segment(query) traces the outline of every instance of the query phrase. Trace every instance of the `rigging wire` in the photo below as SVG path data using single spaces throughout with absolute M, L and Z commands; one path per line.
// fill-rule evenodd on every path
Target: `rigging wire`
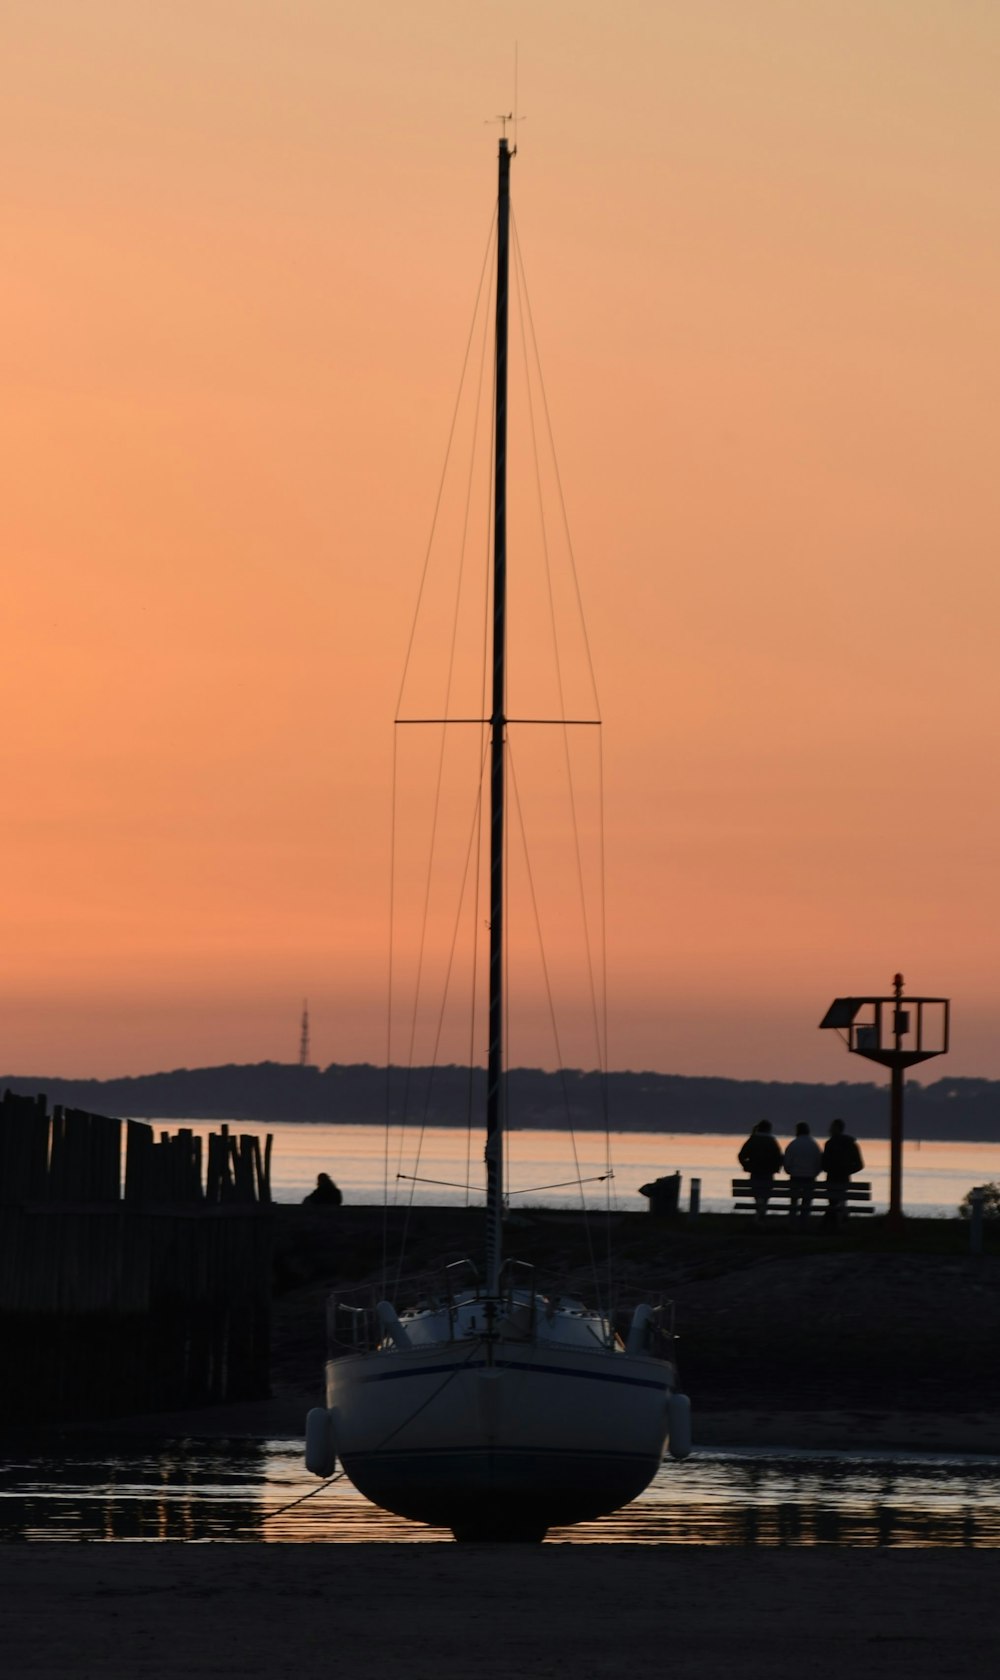
M 466 1203 L 468 1207 L 468 1197 L 471 1190 L 476 1188 L 477 1192 L 483 1192 L 484 1186 L 473 1187 L 467 1180 L 460 1182 L 406 1174 L 396 1175 L 404 1180 L 412 1180 L 413 1183 L 432 1184 L 444 1187 L 461 1189 L 466 1192 Z
M 378 1452 L 414 1421 L 443 1391 L 471 1361 L 476 1350 L 474 1342 L 466 1358 L 457 1363 L 438 1386 L 371 1450 Z M 265 1514 L 257 1520 L 264 1522 L 273 1520 L 311 1499 L 345 1477 L 346 1473 L 342 1468 L 303 1494 L 276 1510 Z M 248 1532 L 252 1525 L 244 1525 Z
M 581 1184 L 580 1200 L 588 1252 L 599 1312 L 603 1312 L 602 1300 L 603 1291 L 596 1261 L 591 1224 L 582 1185 L 582 1175 L 576 1133 L 572 1118 L 560 1037 L 530 856 L 512 748 L 508 742 L 508 764 L 511 786 L 521 839 L 529 897 L 535 927 L 549 1017 L 556 1057 L 560 1086 L 570 1139 L 577 1182 Z
M 466 1358 L 456 1364 L 439 1385 L 405 1418 L 369 1451 L 376 1452 L 381 1450 L 416 1419 L 471 1362 L 477 1350 L 477 1342 L 474 1341 Z
M 442 724 L 428 848 L 428 858 L 408 1045 L 401 1100 L 401 1116 L 397 1168 L 402 1165 L 406 1120 L 409 1107 L 429 919 L 429 906 L 437 841 L 447 731 Z M 435 537 L 462 398 L 466 386 L 471 350 L 483 299 L 483 288 L 495 242 L 496 218 L 495 210 L 480 275 L 452 418 L 407 649 L 397 703 L 398 723 Z M 442 716 L 448 718 L 465 566 L 468 524 L 482 404 L 481 391 L 488 337 L 489 311 L 482 310 L 483 324 L 473 430 L 468 465 L 462 537 L 453 607 L 451 637 Z M 393 824 L 393 855 L 395 859 L 395 831 L 398 759 L 394 751 Z M 385 1195 L 388 1200 L 388 1155 L 385 1176 Z M 389 999 L 390 1034 L 392 1018 L 392 992 Z M 390 947 L 395 932 L 390 928 Z M 387 1131 L 391 1119 L 387 1113 Z
M 497 211 L 495 206 L 493 213 L 460 373 L 459 381 L 433 513 L 403 667 L 395 713 L 400 713 L 430 562 L 462 396 L 464 390 L 470 352 L 482 298 L 483 288 L 495 242 Z
M 437 848 L 447 740 L 447 724 L 440 726 L 438 753 L 428 851 L 428 865 L 425 885 L 410 1031 L 407 1065 L 408 1077 L 412 1070 L 420 1005 L 426 944 L 430 920 L 430 901 L 433 884 L 434 860 Z M 449 716 L 464 572 L 465 546 L 464 540 L 460 550 L 459 572 L 456 586 L 452 619 L 448 666 L 442 715 L 445 719 Z M 474 450 L 475 436 L 469 466 L 466 509 L 475 465 Z
M 512 210 L 512 226 L 516 268 L 520 271 L 523 282 L 524 318 L 527 324 L 532 346 L 535 365 L 539 373 L 539 386 L 563 527 L 576 599 L 579 620 L 586 656 L 593 700 L 596 712 L 600 716 L 599 692 L 586 623 L 582 597 L 558 460 L 544 381 L 541 376 L 541 365 L 530 300 L 525 280 L 518 233 Z
M 611 1141 L 609 1092 L 609 1045 L 607 957 L 606 830 L 606 812 L 604 772 L 603 731 L 598 736 L 599 880 L 599 901 L 601 1006 L 604 1052 L 600 1075 L 602 1114 L 604 1123 L 606 1184 L 605 1195 L 606 1233 L 606 1253 L 609 1314 L 612 1310 L 614 1281 L 611 1215 L 618 1202 L 614 1181 Z
M 381 1228 L 382 1294 L 387 1292 L 388 1260 L 389 1158 L 391 1145 L 392 1049 L 392 1006 L 394 971 L 395 881 L 398 733 L 394 728 L 392 735 L 392 764 L 390 826 L 388 970 L 387 981 L 385 1113 L 383 1152 L 383 1188 Z
M 566 718 L 566 704 L 556 616 L 551 559 L 542 486 L 534 407 L 524 324 L 527 311 L 527 288 L 519 248 L 515 239 L 515 270 L 518 298 L 522 305 L 519 317 L 529 423 L 549 614 L 549 618 L 562 738 L 567 791 L 569 799 L 579 902 L 586 955 L 592 1020 L 599 1065 L 604 1066 L 604 1047 L 601 1036 L 587 899 L 584 884 L 576 795 Z M 544 393 L 544 383 L 535 345 L 535 368 L 539 385 Z M 572 547 L 567 533 L 567 542 L 572 563 Z
M 264 1514 L 257 1520 L 261 1523 L 271 1521 L 313 1498 L 318 1494 L 324 1492 L 335 1483 L 346 1478 L 344 1470 L 339 1470 L 315 1486 L 278 1509 Z M 235 1532 L 250 1532 L 256 1530 L 256 1523 L 244 1525 Z
M 481 827 L 482 781 L 485 770 L 485 754 L 481 758 L 479 776 L 464 865 L 459 886 L 448 956 L 446 963 L 430 1065 L 430 1076 L 425 1087 L 424 1102 L 416 1147 L 414 1165 L 415 1173 L 419 1168 L 428 1120 L 432 1084 L 442 1037 L 456 949 L 461 925 L 472 856 L 478 852 Z M 412 1185 L 406 1206 L 398 1266 L 402 1266 L 414 1193 Z M 397 1171 L 397 1178 L 410 1177 Z M 399 1284 L 398 1272 L 395 1287 Z
M 608 1027 L 605 800 L 602 731 L 598 731 L 599 888 L 597 977 L 595 971 L 590 919 L 583 877 L 576 798 L 568 732 L 545 505 L 542 490 L 532 382 L 529 367 L 527 323 L 530 334 L 532 357 L 544 416 L 548 446 L 557 487 L 564 537 L 577 604 L 578 617 L 586 654 L 595 711 L 600 721 L 600 705 L 571 533 L 567 514 L 521 247 L 515 222 L 513 229 L 516 291 L 520 307 L 518 315 L 542 544 L 559 707 L 561 715 L 565 769 L 571 810 L 577 878 L 586 954 L 592 1020 L 599 1068 L 605 1151 L 605 1201 L 608 1220 L 606 1231 L 609 1299 L 612 1286 L 611 1217 L 613 1188 L 608 1081 Z
M 477 1024 L 479 955 L 479 932 L 481 897 L 482 857 L 482 781 L 480 781 L 477 803 L 477 830 L 475 840 L 475 859 L 472 924 L 472 947 L 470 955 L 470 977 L 469 1028 L 467 1059 L 468 1074 L 466 1092 L 466 1208 L 470 1205 L 468 1188 L 471 1176 L 472 1128 L 475 1088 L 475 1051 Z M 480 742 L 481 756 L 485 764 L 484 739 L 481 732 Z
M 604 866 L 606 865 L 603 746 L 598 747 L 600 792 L 600 897 L 597 917 L 600 985 L 595 975 L 594 944 L 584 885 L 577 798 L 569 740 L 545 501 L 541 487 L 538 430 L 532 384 L 532 364 L 541 397 L 541 410 L 560 503 L 560 511 L 595 712 L 600 722 L 595 671 L 582 606 L 581 592 L 516 224 L 512 226 L 521 346 L 577 881 L 585 946 L 591 1014 L 601 1075 L 602 1106 L 605 1128 L 606 1210 L 611 1213 L 612 1173 L 607 1079 L 608 1001 L 607 999 L 607 917 Z M 465 901 L 473 844 L 475 851 L 470 1034 L 465 1186 L 471 1186 L 471 1118 L 475 1085 L 474 1044 L 476 1030 L 479 924 L 481 911 L 483 769 L 486 749 L 482 748 L 472 836 L 469 837 L 434 1044 L 434 1055 L 423 1103 L 415 1166 L 418 1168 L 429 1114 L 430 1089 L 443 1031 L 445 1010 L 458 938 L 458 922 Z M 446 454 L 434 507 L 397 703 L 398 725 L 429 573 L 431 555 L 441 513 L 445 482 L 453 450 L 484 285 L 496 238 L 496 212 L 494 211 L 462 364 L 461 379 L 448 435 Z M 397 1168 L 401 1168 L 415 1059 L 416 1032 L 425 969 L 433 870 L 438 845 L 446 730 L 441 726 L 422 911 L 414 1001 L 404 1071 Z M 397 735 L 393 737 L 392 841 L 390 862 L 389 1021 L 387 1034 L 386 1143 L 383 1163 L 383 1286 L 388 1282 L 389 1138 L 391 1128 L 392 1032 L 392 998 L 395 984 L 395 920 L 399 773 Z M 462 524 L 460 563 L 452 625 L 442 718 L 448 719 L 456 655 L 474 470 L 480 427 L 484 370 L 489 325 L 488 311 L 484 312 L 478 390 Z M 567 1118 L 570 1105 L 524 825 L 524 815 L 518 795 L 509 738 L 507 747 Z M 481 719 L 484 720 L 481 740 L 488 743 L 486 686 L 488 682 L 489 554 L 492 538 L 492 504 L 487 518 L 487 584 L 484 592 Z M 569 1130 L 579 1182 L 577 1143 L 572 1123 Z M 593 1266 L 593 1243 L 588 1221 L 586 1236 Z M 505 950 L 506 980 L 509 981 L 510 944 Z M 509 984 L 505 984 L 505 1005 L 509 1025 Z M 407 1204 L 407 1225 L 414 1194 L 412 1187 Z M 505 1160 L 509 1196 L 509 1160 Z M 611 1277 L 609 1228 L 608 1274 Z M 396 1180 L 410 1176 L 397 1170 Z M 505 866 L 510 867 L 509 846 Z

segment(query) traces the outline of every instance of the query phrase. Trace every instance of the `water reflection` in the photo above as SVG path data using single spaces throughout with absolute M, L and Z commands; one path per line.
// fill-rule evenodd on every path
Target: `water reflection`
M 185 1441 L 124 1448 L 90 1440 L 85 1443 L 41 1443 L 0 1467 L 0 1540 L 140 1540 L 418 1543 L 449 1538 L 446 1532 L 413 1525 L 372 1508 L 345 1480 L 321 1490 L 302 1469 L 300 1442 Z M 610 1518 L 550 1533 L 550 1542 L 766 1547 L 787 1546 L 1000 1547 L 1000 1462 L 999 1458 L 735 1452 L 701 1452 L 683 1465 L 666 1465 L 644 1497 Z
M 123 1451 L 88 1439 L 87 1443 L 50 1443 L 6 1460 L 0 1468 L 0 1540 L 142 1540 L 256 1539 L 267 1493 L 267 1444 L 250 1442 L 158 1442 L 144 1450 L 130 1441 Z
M 271 1182 L 278 1202 L 299 1202 L 315 1184 L 317 1172 L 330 1170 L 351 1204 L 379 1204 L 384 1200 L 385 1129 L 382 1125 L 231 1121 L 235 1132 L 276 1135 Z M 611 1187 L 613 1207 L 645 1212 L 647 1204 L 637 1187 L 664 1172 L 681 1171 L 685 1200 L 692 1176 L 701 1178 L 701 1206 L 706 1211 L 729 1211 L 736 1153 L 742 1140 L 734 1134 L 623 1132 L 612 1134 L 615 1180 Z M 998 1177 L 998 1145 L 948 1140 L 915 1142 L 907 1151 L 905 1205 L 907 1213 L 953 1217 L 968 1187 Z M 461 1127 L 411 1128 L 401 1142 L 400 1169 L 436 1180 L 464 1182 L 467 1168 L 465 1130 Z M 534 1128 L 509 1134 L 508 1164 L 513 1190 L 566 1180 L 567 1137 L 564 1132 Z M 889 1146 L 886 1139 L 866 1139 L 864 1179 L 872 1181 L 875 1204 L 883 1209 L 888 1198 Z M 576 1135 L 581 1176 L 604 1171 L 604 1132 L 583 1130 Z M 401 1185 L 396 1193 L 419 1204 L 463 1205 L 466 1193 L 434 1185 Z M 540 1199 L 549 1207 L 578 1208 L 580 1192 L 575 1186 L 526 1197 L 528 1205 Z M 219 1120 L 155 1120 L 156 1128 L 174 1132 L 184 1126 L 204 1138 L 219 1126 Z M 605 1184 L 589 1186 L 588 1205 L 605 1206 Z M 482 1206 L 482 1195 L 473 1195 L 472 1202 Z
M 797 1453 L 774 1454 L 705 1452 L 681 1466 L 666 1466 L 641 1502 L 577 1538 L 757 1547 L 822 1545 L 1000 1547 L 1000 1460 L 993 1458 L 830 1454 L 822 1457 Z M 612 1536 L 606 1529 L 621 1524 L 623 1531 Z

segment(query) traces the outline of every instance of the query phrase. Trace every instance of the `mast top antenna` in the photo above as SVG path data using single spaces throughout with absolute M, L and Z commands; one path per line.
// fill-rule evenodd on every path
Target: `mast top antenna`
M 523 115 L 514 111 L 509 111 L 505 113 L 500 113 L 491 119 L 486 119 L 488 124 L 500 124 L 503 138 L 507 138 L 507 123 L 513 124 L 513 134 L 514 142 L 511 149 L 512 155 L 517 152 L 517 131 L 519 122 L 526 120 Z
M 487 122 L 500 123 L 502 132 L 502 139 L 507 137 L 507 123 L 513 123 L 513 143 L 512 153 L 517 154 L 517 139 L 518 123 L 524 119 L 523 114 L 518 111 L 518 45 L 515 41 L 514 52 L 514 81 L 513 108 L 509 111 L 497 115 L 492 119 L 487 119 Z

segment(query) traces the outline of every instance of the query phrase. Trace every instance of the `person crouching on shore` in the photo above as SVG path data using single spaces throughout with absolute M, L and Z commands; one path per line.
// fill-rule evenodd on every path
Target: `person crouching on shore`
M 740 1164 L 749 1175 L 751 1191 L 755 1204 L 757 1224 L 764 1225 L 767 1204 L 773 1189 L 774 1176 L 781 1168 L 783 1159 L 782 1150 L 772 1133 L 771 1122 L 767 1119 L 761 1119 L 756 1125 L 739 1152 L 738 1159 Z
M 792 1218 L 800 1217 L 803 1222 L 808 1221 L 813 1199 L 816 1178 L 822 1166 L 823 1155 L 819 1145 L 811 1135 L 808 1123 L 800 1121 L 796 1127 L 796 1136 L 784 1150 L 784 1167 L 790 1178 L 789 1213 Z
M 317 1177 L 316 1187 L 303 1198 L 303 1205 L 307 1204 L 327 1206 L 340 1206 L 343 1202 L 342 1192 L 327 1173 L 321 1171 Z

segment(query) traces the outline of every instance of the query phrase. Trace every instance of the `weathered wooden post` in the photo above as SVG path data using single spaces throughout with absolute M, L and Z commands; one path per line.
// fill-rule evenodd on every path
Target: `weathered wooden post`
M 202 1147 L 189 1128 L 157 1138 L 149 1125 L 127 1121 L 124 1184 L 121 1169 L 122 1121 L 58 1107 L 49 1116 L 45 1102 L 6 1094 L 0 1101 L 0 1339 L 5 1351 L 4 1383 L 0 1385 L 0 1422 L 96 1416 L 259 1395 L 268 1387 L 270 1283 L 270 1134 L 262 1158 L 257 1138 L 230 1136 L 225 1125 L 208 1139 L 208 1198 L 202 1185 Z

